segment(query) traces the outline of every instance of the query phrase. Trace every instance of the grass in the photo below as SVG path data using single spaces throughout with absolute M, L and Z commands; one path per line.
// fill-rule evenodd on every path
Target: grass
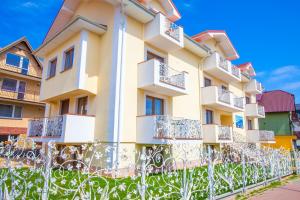
M 141 177 L 112 178 L 90 174 L 84 174 L 78 171 L 72 170 L 53 170 L 51 176 L 49 183 L 49 199 L 73 199 L 77 197 L 82 200 L 86 194 L 92 198 L 99 199 L 107 197 L 110 199 L 140 199 L 139 188 L 141 181 Z M 183 170 L 170 171 L 165 173 L 158 172 L 147 175 L 145 181 L 147 186 L 146 199 L 157 196 L 163 199 L 179 199 L 183 194 L 183 185 L 186 189 L 185 195 L 191 196 L 195 199 L 207 199 L 209 192 L 208 170 L 207 166 L 192 169 L 188 169 L 185 174 Z M 26 199 L 41 199 L 42 191 L 44 184 L 44 177 L 42 171 L 38 170 L 31 170 L 26 168 L 12 170 L 11 174 L 7 169 L 0 169 L 0 178 L 4 180 L 9 192 L 12 190 L 12 182 L 15 182 L 16 193 L 16 199 L 22 199 L 22 196 L 26 196 Z M 243 187 L 242 174 L 242 166 L 239 164 L 231 163 L 226 165 L 222 164 L 216 165 L 214 170 L 215 180 L 215 195 L 219 195 Z M 255 166 L 248 165 L 246 169 L 248 175 L 246 181 L 246 185 L 251 185 L 264 180 L 262 176 L 262 169 Z M 253 178 L 256 175 L 253 173 L 255 167 L 257 171 L 257 179 Z M 235 176 L 232 182 L 228 181 L 231 176 Z M 1 188 L 4 189 L 4 183 Z

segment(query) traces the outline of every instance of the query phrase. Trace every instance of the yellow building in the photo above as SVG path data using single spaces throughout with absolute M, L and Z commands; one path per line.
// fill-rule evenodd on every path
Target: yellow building
M 40 103 L 39 100 L 40 86 L 42 70 L 40 62 L 32 53 L 31 47 L 26 38 L 22 38 L 8 45 L 0 50 L 0 141 L 7 141 L 9 137 L 26 136 L 28 121 L 28 119 L 38 117 L 36 118 L 44 117 L 44 103 Z
M 181 17 L 172 1 L 158 0 L 146 1 L 124 0 L 124 5 L 115 0 L 92 0 L 78 1 L 66 0 L 60 10 L 48 32 L 42 45 L 36 50 L 36 54 L 44 59 L 42 81 L 41 100 L 47 104 L 46 113 L 48 119 L 43 121 L 56 127 L 55 131 L 40 130 L 37 125 L 42 121 L 37 120 L 31 121 L 31 128 L 28 134 L 37 141 L 45 142 L 53 139 L 62 144 L 74 144 L 91 142 L 99 140 L 113 145 L 119 143 L 129 150 L 134 150 L 145 144 L 171 144 L 174 138 L 178 141 L 188 141 L 195 144 L 209 144 L 218 146 L 222 143 L 228 143 L 234 140 L 253 143 L 260 143 L 262 132 L 258 131 L 257 118 L 264 117 L 264 109 L 256 104 L 255 95 L 262 92 L 261 84 L 251 77 L 255 72 L 250 63 L 236 67 L 230 61 L 238 58 L 238 54 L 224 31 L 207 31 L 190 38 L 184 32 L 184 28 L 176 25 L 175 21 Z M 272 141 L 272 137 L 266 142 Z

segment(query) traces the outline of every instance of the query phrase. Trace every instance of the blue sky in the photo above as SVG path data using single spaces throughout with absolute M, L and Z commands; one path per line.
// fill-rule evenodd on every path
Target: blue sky
M 187 35 L 193 35 L 205 30 L 211 29 L 218 30 L 225 30 L 239 53 L 241 58 L 233 62 L 237 64 L 251 61 L 256 69 L 257 77 L 264 85 L 267 90 L 276 89 L 281 89 L 286 90 L 295 94 L 298 102 L 300 102 L 300 53 L 299 49 L 300 41 L 300 1 L 296 0 L 253 0 L 249 1 L 233 0 L 214 0 L 210 1 L 198 0 L 174 0 L 174 1 L 183 18 L 176 23 L 183 26 Z M 0 6 L 1 13 L 0 30 L 0 46 L 2 47 L 19 38 L 25 36 L 29 39 L 33 47 L 37 48 L 42 41 L 63 0 L 2 0 Z

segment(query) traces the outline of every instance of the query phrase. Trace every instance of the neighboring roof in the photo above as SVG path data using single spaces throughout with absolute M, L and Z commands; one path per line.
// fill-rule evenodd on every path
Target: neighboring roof
M 40 61 L 33 53 L 33 49 L 30 44 L 26 37 L 23 37 L 15 41 L 0 49 L 0 54 L 19 44 L 23 42 L 24 42 L 27 47 L 30 51 L 31 54 L 38 64 L 41 69 L 42 67 L 42 65 Z
M 234 60 L 239 58 L 239 56 L 237 52 L 229 38 L 225 31 L 221 30 L 207 30 L 191 37 L 196 41 L 200 43 L 210 39 L 215 39 L 219 44 L 219 45 L 226 54 L 226 59 L 230 60 Z
M 273 91 L 268 91 L 261 94 L 257 95 L 257 100 L 260 105 L 263 105 L 266 113 L 279 112 L 294 112 L 295 110 L 295 99 L 294 95 L 285 91 L 279 90 L 275 90 Z

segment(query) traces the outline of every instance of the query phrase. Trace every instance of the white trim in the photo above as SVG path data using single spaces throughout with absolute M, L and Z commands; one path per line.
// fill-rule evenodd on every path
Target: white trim
M 82 30 L 80 33 L 79 53 L 78 59 L 77 84 L 79 89 L 83 89 L 85 85 L 85 74 L 86 70 L 87 54 L 87 49 L 88 33 L 86 30 Z M 74 53 L 74 58 L 75 56 L 75 51 Z

